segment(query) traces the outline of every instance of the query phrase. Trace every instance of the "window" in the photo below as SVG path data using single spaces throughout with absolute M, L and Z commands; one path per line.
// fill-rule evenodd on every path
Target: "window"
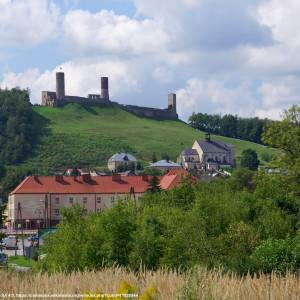
M 101 197 L 97 197 L 97 203 L 100 204 L 101 202 Z
M 59 204 L 60 199 L 58 198 L 59 197 L 55 198 L 55 203 L 58 204 Z
M 115 197 L 113 195 L 111 198 L 111 203 L 113 204 L 115 200 Z
M 57 217 L 60 213 L 59 209 L 55 209 L 54 212 L 54 213 Z
M 72 204 L 73 204 L 74 200 L 74 198 L 72 197 L 69 198 L 69 203 Z
M 84 197 L 83 199 L 83 203 L 86 204 L 87 202 L 87 197 Z
M 87 215 L 87 209 L 84 209 L 83 211 L 83 215 Z

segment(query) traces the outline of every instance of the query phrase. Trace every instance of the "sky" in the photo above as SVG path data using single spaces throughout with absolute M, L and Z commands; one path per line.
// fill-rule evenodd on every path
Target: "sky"
M 31 89 L 31 103 L 41 103 L 41 90 L 55 90 L 55 72 L 62 69 L 65 73 L 67 95 L 85 96 L 91 93 L 100 93 L 100 76 L 109 76 L 110 93 L 111 99 L 120 103 L 163 108 L 167 107 L 167 95 L 172 92 L 177 93 L 177 105 L 180 118 L 186 121 L 193 112 L 216 114 L 237 114 L 243 117 L 255 117 L 280 119 L 283 111 L 294 104 L 299 104 L 300 94 L 300 0 L 294 0 L 104 0 L 0 0 L 0 88 L 18 87 Z

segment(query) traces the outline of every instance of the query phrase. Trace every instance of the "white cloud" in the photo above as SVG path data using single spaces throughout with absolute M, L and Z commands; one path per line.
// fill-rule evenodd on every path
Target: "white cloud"
M 59 9 L 52 1 L 44 0 L 2 0 L 0 3 L 0 48 L 7 47 L 23 47 L 35 45 L 49 40 L 56 36 L 58 28 L 59 16 Z
M 255 99 L 248 84 L 244 83 L 234 88 L 228 88 L 222 81 L 212 80 L 202 80 L 198 78 L 193 78 L 188 80 L 184 88 L 177 90 L 178 108 L 179 114 L 186 120 L 194 112 L 202 112 L 220 114 L 224 114 L 228 113 L 241 115 L 244 116 L 251 116 L 254 112 L 254 105 Z
M 153 78 L 159 82 L 162 83 L 167 83 L 171 81 L 174 77 L 173 72 L 169 69 L 163 66 L 158 66 L 160 67 L 155 68 L 153 72 Z
M 169 36 L 158 26 L 156 22 L 150 19 L 136 20 L 123 15 L 118 15 L 111 11 L 103 10 L 94 14 L 87 11 L 79 10 L 67 12 L 63 23 L 64 31 L 65 44 L 69 51 L 80 53 L 122 53 L 128 55 L 155 53 L 163 51 L 169 42 Z

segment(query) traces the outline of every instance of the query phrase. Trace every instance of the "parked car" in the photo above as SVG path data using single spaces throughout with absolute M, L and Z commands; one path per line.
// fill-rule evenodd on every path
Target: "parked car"
M 0 253 L 0 265 L 7 265 L 8 259 L 8 255 L 4 253 Z
M 17 248 L 18 250 L 18 246 L 15 245 L 17 244 L 16 241 L 16 236 L 12 235 L 10 235 L 3 239 L 4 248 L 5 247 L 7 249 L 16 249 L 16 246 Z
M 35 234 L 30 236 L 26 239 L 29 241 L 38 242 L 39 238 L 37 234 Z

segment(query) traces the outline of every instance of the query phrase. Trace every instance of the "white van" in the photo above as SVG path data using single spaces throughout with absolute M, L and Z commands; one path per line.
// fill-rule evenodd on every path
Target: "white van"
M 4 247 L 7 249 L 15 249 L 16 247 L 16 236 L 10 235 L 5 238 L 3 240 Z M 18 249 L 18 246 L 17 247 Z

